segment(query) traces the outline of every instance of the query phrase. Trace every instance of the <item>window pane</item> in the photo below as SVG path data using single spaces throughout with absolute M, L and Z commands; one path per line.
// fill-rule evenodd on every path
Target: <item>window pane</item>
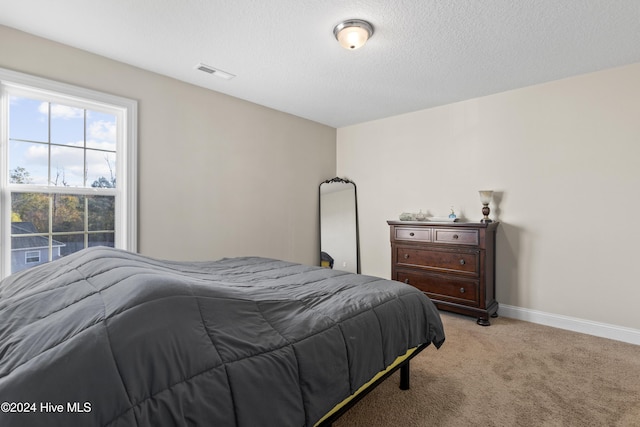
M 58 104 L 51 104 L 51 143 L 56 144 L 70 145 L 78 147 L 84 147 L 84 111 L 83 109 L 66 106 Z
M 73 147 L 51 146 L 51 181 L 50 185 L 73 187 L 84 187 L 84 149 Z
M 84 234 L 74 234 L 72 235 L 57 235 L 53 236 L 53 245 L 55 249 L 59 251 L 60 256 L 65 256 L 79 251 L 84 249 Z
M 48 103 L 38 100 L 13 96 L 9 96 L 9 138 L 33 141 L 48 142 Z
M 11 273 L 15 273 L 41 264 L 49 261 L 49 249 L 48 251 L 49 238 L 45 237 L 27 236 L 12 237 L 11 266 Z M 36 254 L 38 254 L 38 259 L 36 262 Z M 54 260 L 58 257 L 54 256 Z
M 87 148 L 92 148 L 116 152 L 116 115 L 103 113 L 87 110 L 87 129 L 86 144 Z
M 89 235 L 89 247 L 98 246 L 102 246 L 115 247 L 115 233 L 93 233 Z
M 12 234 L 47 233 L 49 230 L 49 197 L 47 194 L 33 193 L 11 193 L 11 216 Z
M 80 232 L 84 231 L 84 204 L 85 196 L 81 196 L 62 194 L 53 194 L 53 232 Z
M 24 142 L 11 140 L 9 146 L 9 183 L 16 183 L 27 184 L 48 185 L 48 144 Z
M 115 196 L 94 196 L 88 198 L 88 227 L 89 231 L 100 231 L 115 230 Z
M 35 225 L 34 222 L 24 221 L 18 221 L 15 217 L 11 224 L 11 274 L 49 261 L 49 245 L 50 237 L 36 234 L 48 231 Z M 14 194 L 12 196 L 12 200 L 30 198 L 33 194 Z M 26 197 L 15 197 L 17 196 L 28 196 Z M 44 196 L 47 200 L 48 206 L 48 197 Z M 36 219 L 35 224 L 39 223 Z
M 116 154 L 104 151 L 86 150 L 87 168 L 87 185 L 92 187 L 109 188 L 115 188 L 116 184 L 115 178 L 116 174 Z

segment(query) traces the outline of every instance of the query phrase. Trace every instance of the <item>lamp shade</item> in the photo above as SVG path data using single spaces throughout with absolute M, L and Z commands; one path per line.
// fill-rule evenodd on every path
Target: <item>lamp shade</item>
M 372 25 L 365 21 L 361 20 L 353 20 L 345 21 L 337 25 L 334 29 L 334 35 L 342 47 L 350 50 L 354 50 L 362 47 L 373 34 L 373 29 Z
M 493 191 L 491 190 L 482 190 L 484 191 L 479 191 L 481 203 L 485 205 L 488 205 L 491 201 L 493 193 Z

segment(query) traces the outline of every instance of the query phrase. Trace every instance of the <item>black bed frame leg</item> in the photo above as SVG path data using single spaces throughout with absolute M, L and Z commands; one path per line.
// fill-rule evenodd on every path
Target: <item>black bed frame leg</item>
M 400 389 L 402 390 L 406 390 L 410 389 L 410 371 L 409 360 L 407 360 L 400 368 Z

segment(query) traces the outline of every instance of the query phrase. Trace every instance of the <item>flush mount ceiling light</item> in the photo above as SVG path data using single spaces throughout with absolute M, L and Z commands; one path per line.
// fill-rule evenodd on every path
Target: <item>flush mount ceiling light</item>
M 335 27 L 333 31 L 336 38 L 343 47 L 350 50 L 354 50 L 362 47 L 373 34 L 373 26 L 367 21 L 355 19 L 351 19 L 340 23 Z

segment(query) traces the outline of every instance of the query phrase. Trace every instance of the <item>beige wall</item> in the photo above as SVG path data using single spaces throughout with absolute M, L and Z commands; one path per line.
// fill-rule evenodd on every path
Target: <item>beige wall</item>
M 640 258 L 640 230 L 634 220 L 640 210 L 640 64 L 576 77 L 339 129 L 337 136 L 338 175 L 354 180 L 358 187 L 363 274 L 390 277 L 390 249 L 387 219 L 396 219 L 402 211 L 416 212 L 421 209 L 435 215 L 446 214 L 451 204 L 469 220 L 481 219 L 478 190 L 491 189 L 498 192 L 498 206 L 492 205 L 493 215 L 500 218 L 497 246 L 497 298 L 503 304 L 631 328 L 640 329 L 640 280 L 635 271 Z
M 640 329 L 637 307 L 640 296 L 640 286 L 634 274 L 635 261 L 640 258 L 640 231 L 631 221 L 640 209 L 640 64 L 614 69 L 340 129 L 334 129 L 155 74 L 0 26 L 0 67 L 139 100 L 139 251 L 148 255 L 174 259 L 204 259 L 253 254 L 311 263 L 317 260 L 318 183 L 337 174 L 354 181 L 358 187 L 363 274 L 390 277 L 390 250 L 386 219 L 395 219 L 403 211 L 427 210 L 434 215 L 446 214 L 452 204 L 466 219 L 480 219 L 479 189 L 493 189 L 499 193 L 491 211 L 502 221 L 498 234 L 498 300 L 503 304 Z
M 214 259 L 226 256 L 259 255 L 307 263 L 318 262 L 318 185 L 324 180 L 335 176 L 335 129 L 234 98 L 187 84 L 79 50 L 0 26 L 0 67 L 30 74 L 134 99 L 139 102 L 139 176 L 139 235 L 138 248 L 141 253 L 162 258 L 188 260 Z

